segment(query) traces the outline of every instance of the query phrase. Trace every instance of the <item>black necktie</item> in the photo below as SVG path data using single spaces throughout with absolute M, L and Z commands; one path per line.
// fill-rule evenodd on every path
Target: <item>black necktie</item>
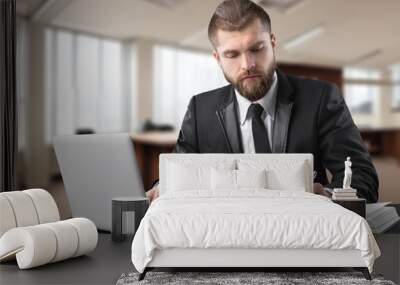
M 264 109 L 261 105 L 257 103 L 254 103 L 249 106 L 248 110 L 248 114 L 252 119 L 252 130 L 254 142 L 255 149 L 256 153 L 272 153 L 271 148 L 269 143 L 268 134 L 261 116 Z

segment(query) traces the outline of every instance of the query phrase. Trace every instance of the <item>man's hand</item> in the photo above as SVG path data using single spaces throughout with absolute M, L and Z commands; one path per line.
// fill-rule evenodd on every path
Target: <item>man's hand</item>
M 325 191 L 323 186 L 319 183 L 314 183 L 313 188 L 313 192 L 316 194 L 325 196 L 329 198 L 331 198 L 332 195 L 329 192 Z
M 151 203 L 156 199 L 159 197 L 159 191 L 158 186 L 154 186 L 153 188 L 146 192 L 146 195 L 150 202 Z

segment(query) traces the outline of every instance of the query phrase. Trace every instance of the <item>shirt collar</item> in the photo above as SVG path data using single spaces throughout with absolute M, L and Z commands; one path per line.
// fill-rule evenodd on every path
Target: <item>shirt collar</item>
M 235 88 L 235 94 L 237 99 L 239 112 L 239 120 L 241 125 L 245 124 L 247 112 L 249 107 L 252 103 L 259 103 L 263 107 L 267 114 L 271 116 L 274 120 L 277 91 L 278 80 L 276 72 L 274 72 L 273 77 L 273 82 L 270 89 L 268 91 L 262 98 L 254 102 L 252 102 L 246 98 L 240 95 L 240 94 Z

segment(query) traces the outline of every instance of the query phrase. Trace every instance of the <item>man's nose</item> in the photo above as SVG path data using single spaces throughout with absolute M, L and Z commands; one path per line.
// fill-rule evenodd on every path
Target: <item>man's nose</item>
M 248 53 L 244 53 L 242 56 L 241 65 L 242 65 L 242 69 L 247 70 L 253 70 L 255 67 L 255 60 L 254 56 Z

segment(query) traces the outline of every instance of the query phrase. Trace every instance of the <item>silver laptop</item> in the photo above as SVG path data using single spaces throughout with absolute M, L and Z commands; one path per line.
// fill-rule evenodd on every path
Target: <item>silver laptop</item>
M 79 135 L 59 136 L 55 137 L 53 141 L 56 154 L 73 217 L 86 217 L 92 220 L 96 225 L 98 229 L 111 231 L 111 214 L 112 198 L 124 196 L 145 197 L 145 193 L 140 173 L 137 166 L 133 144 L 132 140 L 128 134 L 96 134 L 94 135 Z

